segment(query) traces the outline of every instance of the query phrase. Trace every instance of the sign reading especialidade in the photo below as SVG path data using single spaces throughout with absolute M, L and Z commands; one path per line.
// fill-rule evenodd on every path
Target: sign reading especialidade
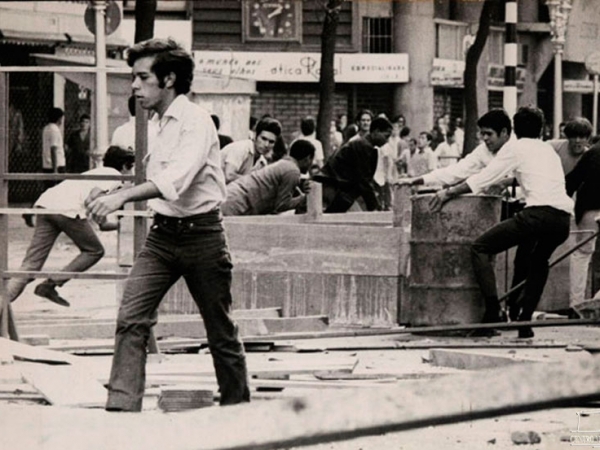
M 320 68 L 321 55 L 317 53 L 306 53 L 292 52 L 280 53 L 195 51 L 194 56 L 197 72 L 209 75 L 228 76 L 259 81 L 294 82 L 319 82 Z M 408 62 L 408 54 L 335 54 L 334 59 L 334 74 L 336 82 L 359 83 L 404 83 L 409 81 Z

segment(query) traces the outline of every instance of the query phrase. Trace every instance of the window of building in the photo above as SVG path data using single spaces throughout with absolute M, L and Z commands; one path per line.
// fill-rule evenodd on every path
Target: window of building
M 372 18 L 365 17 L 363 20 L 363 52 L 368 53 L 393 53 L 393 48 L 392 19 L 384 17 Z
M 436 58 L 452 60 L 465 60 L 466 51 L 474 38 L 474 35 L 469 34 L 469 28 L 468 24 L 438 19 L 435 24 L 436 26 Z
M 504 29 L 492 27 L 490 30 L 487 42 L 489 61 L 490 64 L 495 64 L 504 65 Z
M 160 17 L 185 17 L 187 13 L 187 4 L 186 0 L 157 0 L 156 15 Z M 135 10 L 136 0 L 123 0 L 123 11 L 125 16 L 134 16 Z

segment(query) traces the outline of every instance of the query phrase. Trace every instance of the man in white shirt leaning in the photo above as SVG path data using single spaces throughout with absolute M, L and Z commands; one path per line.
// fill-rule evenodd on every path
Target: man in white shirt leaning
M 433 209 L 439 211 L 445 202 L 457 196 L 469 193 L 479 193 L 513 173 L 520 185 L 525 196 L 525 208 L 514 216 L 496 225 L 477 238 L 471 247 L 472 261 L 476 279 L 484 296 L 486 309 L 483 322 L 491 323 L 501 320 L 492 256 L 517 246 L 517 254 L 526 250 L 529 267 L 525 280 L 525 286 L 516 302 L 509 304 L 509 315 L 512 320 L 529 321 L 539 301 L 548 277 L 550 257 L 557 247 L 568 238 L 573 201 L 566 193 L 564 174 L 560 159 L 552 147 L 541 140 L 544 121 L 543 111 L 536 107 L 520 107 L 513 119 L 515 133 L 518 140 L 502 147 L 495 158 L 481 171 L 460 184 L 444 190 L 439 202 Z M 519 338 L 531 338 L 534 334 L 530 327 L 521 327 L 519 331 Z

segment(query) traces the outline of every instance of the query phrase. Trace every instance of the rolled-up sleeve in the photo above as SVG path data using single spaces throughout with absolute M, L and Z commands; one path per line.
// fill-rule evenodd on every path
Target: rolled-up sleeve
M 166 200 L 173 201 L 179 199 L 180 195 L 187 190 L 207 162 L 208 156 L 211 146 L 217 142 L 211 134 L 212 129 L 205 124 L 188 121 L 179 126 L 180 133 L 172 133 L 173 129 L 165 135 L 165 139 L 176 139 L 175 143 L 170 142 L 172 155 L 153 155 L 148 170 L 148 180 L 153 182 Z
M 466 182 L 474 194 L 480 193 L 489 187 L 497 183 L 509 175 L 512 175 L 518 164 L 517 154 L 514 150 L 513 145 L 504 145 L 500 150 L 494 159 L 481 171 L 469 177 Z

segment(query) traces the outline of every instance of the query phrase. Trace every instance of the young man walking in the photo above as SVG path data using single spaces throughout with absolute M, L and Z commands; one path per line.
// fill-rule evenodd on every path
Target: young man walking
M 225 180 L 220 164 L 218 135 L 209 114 L 187 99 L 193 77 L 194 63 L 191 55 L 173 40 L 153 39 L 136 44 L 129 50 L 127 59 L 133 74 L 132 89 L 141 106 L 155 112 L 156 135 L 146 161 L 147 182 L 94 199 L 89 198 L 87 204 L 88 212 L 99 221 L 130 201 L 146 200 L 155 213 L 154 222 L 144 246 L 137 257 L 127 280 L 118 314 L 114 355 L 108 387 L 109 392 L 106 407 L 107 411 L 141 411 L 145 382 L 146 348 L 151 328 L 156 324 L 156 311 L 165 293 L 181 277 L 185 278 L 191 295 L 198 306 L 205 325 L 220 391 L 220 405 L 240 403 L 250 399 L 244 350 L 231 314 L 232 299 L 231 295 L 232 265 L 223 228 L 220 207 L 225 197 Z

